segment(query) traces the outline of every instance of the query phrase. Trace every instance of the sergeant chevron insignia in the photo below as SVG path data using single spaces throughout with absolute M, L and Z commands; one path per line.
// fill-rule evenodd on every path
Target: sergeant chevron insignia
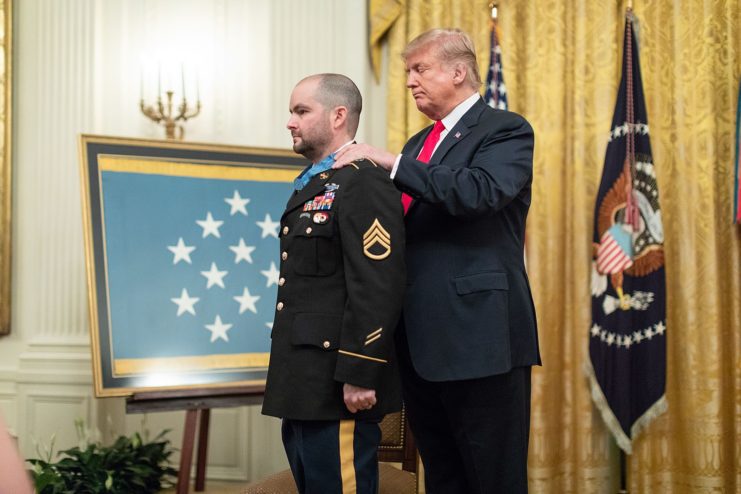
M 382 260 L 388 257 L 391 252 L 391 240 L 390 235 L 383 227 L 377 218 L 375 218 L 371 226 L 363 235 L 363 253 L 369 258 L 375 260 Z

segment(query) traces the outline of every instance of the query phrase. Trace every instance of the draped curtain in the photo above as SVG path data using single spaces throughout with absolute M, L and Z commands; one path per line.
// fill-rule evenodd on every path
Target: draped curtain
M 667 291 L 667 412 L 658 418 L 634 442 L 634 453 L 627 458 L 628 486 L 631 493 L 728 493 L 741 491 L 741 227 L 732 224 L 734 132 L 738 82 L 741 75 L 741 3 L 735 0 L 634 0 L 633 6 L 639 22 L 638 39 L 652 146 L 663 213 Z M 511 110 L 523 114 L 534 126 L 536 138 L 532 205 L 527 226 L 527 260 L 537 312 L 544 366 L 533 371 L 533 403 L 529 465 L 531 493 L 616 493 L 619 476 L 618 450 L 592 404 L 582 367 L 588 354 L 588 329 L 591 323 L 589 284 L 593 211 L 619 82 L 625 2 L 602 0 L 499 0 L 499 13 L 504 73 Z M 371 58 L 376 69 L 388 71 L 388 149 L 398 152 L 407 138 L 429 123 L 417 110 L 405 86 L 405 71 L 399 55 L 408 40 L 431 27 L 459 27 L 470 33 L 475 40 L 483 78 L 488 64 L 488 0 L 369 0 Z M 389 49 L 384 61 L 382 46 Z

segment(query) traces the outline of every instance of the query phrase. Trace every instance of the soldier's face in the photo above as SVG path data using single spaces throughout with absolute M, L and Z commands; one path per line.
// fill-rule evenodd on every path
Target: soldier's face
M 330 120 L 330 112 L 319 103 L 314 96 L 319 80 L 310 79 L 301 82 L 295 87 L 291 95 L 289 107 L 290 117 L 286 125 L 291 134 L 293 142 L 293 150 L 314 162 L 326 154 L 326 149 L 333 139 Z

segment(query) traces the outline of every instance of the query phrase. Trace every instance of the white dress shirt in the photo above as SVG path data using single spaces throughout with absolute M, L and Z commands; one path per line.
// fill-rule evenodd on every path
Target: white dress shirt
M 458 105 L 447 115 L 441 120 L 444 126 L 444 130 L 440 133 L 440 138 L 434 148 L 431 157 L 433 156 L 440 144 L 450 131 L 458 122 L 467 111 L 480 99 L 480 95 L 476 92 L 464 100 Z M 397 171 L 402 154 L 399 154 L 396 159 L 390 174 L 390 178 L 393 179 Z

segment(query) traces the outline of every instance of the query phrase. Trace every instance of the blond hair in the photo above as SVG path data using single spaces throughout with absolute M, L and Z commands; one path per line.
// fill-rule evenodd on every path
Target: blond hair
M 445 64 L 463 63 L 466 68 L 466 82 L 474 89 L 478 90 L 482 83 L 480 78 L 474 43 L 468 34 L 459 28 L 437 28 L 422 33 L 411 41 L 402 52 L 401 56 L 404 61 L 412 54 L 431 45 L 435 48 L 437 57 Z

